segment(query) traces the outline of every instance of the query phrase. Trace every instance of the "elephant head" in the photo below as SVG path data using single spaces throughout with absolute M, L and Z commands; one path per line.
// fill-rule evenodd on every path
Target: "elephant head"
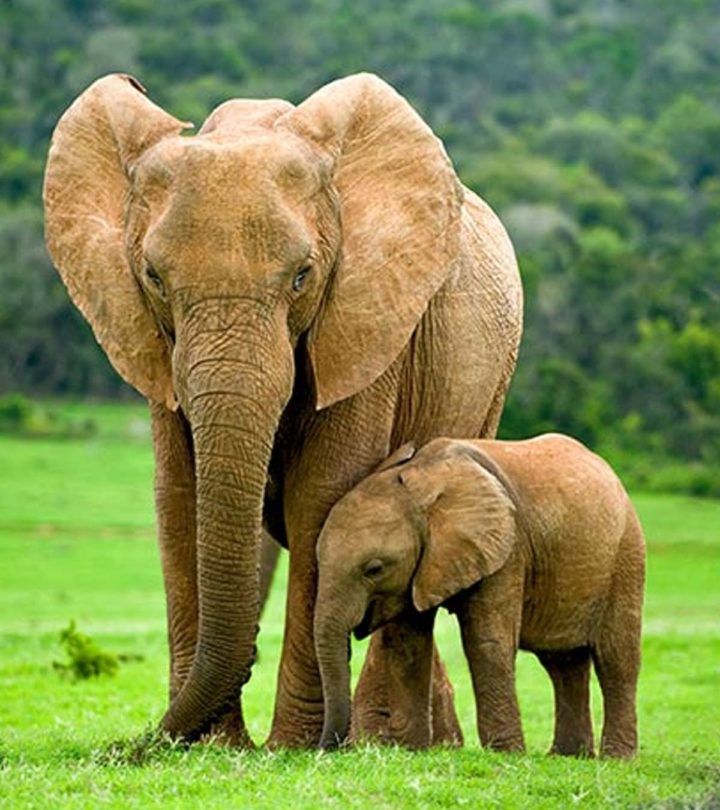
M 469 444 L 439 438 L 427 445 L 409 461 L 413 448 L 403 447 L 346 495 L 332 508 L 318 541 L 319 584 L 315 618 L 315 641 L 325 700 L 325 716 L 321 747 L 334 747 L 347 736 L 350 717 L 350 671 L 347 650 L 350 631 L 359 639 L 404 613 L 431 609 L 498 570 L 509 557 L 515 542 L 515 492 L 504 474 L 491 459 Z
M 376 76 L 358 75 L 330 83 L 296 107 L 282 101 L 228 101 L 213 112 L 195 137 L 180 135 L 187 126 L 148 100 L 140 83 L 127 75 L 103 77 L 81 94 L 63 115 L 53 135 L 45 177 L 46 238 L 51 255 L 69 291 L 117 371 L 143 395 L 172 409 L 181 408 L 191 433 L 197 486 L 198 643 L 192 672 L 163 719 L 164 728 L 174 736 L 195 737 L 249 677 L 258 613 L 258 544 L 266 473 L 279 419 L 295 385 L 302 385 L 319 410 L 364 389 L 385 371 L 403 349 L 431 298 L 451 271 L 458 253 L 462 190 L 441 144 L 403 98 Z M 306 353 L 302 382 L 295 380 L 299 353 Z

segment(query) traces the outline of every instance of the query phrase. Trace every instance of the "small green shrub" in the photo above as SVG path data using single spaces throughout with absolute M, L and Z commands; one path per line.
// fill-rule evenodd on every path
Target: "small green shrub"
M 7 433 L 18 433 L 23 431 L 30 420 L 33 407 L 31 403 L 25 397 L 18 393 L 10 393 L 0 398 L 0 432 Z
M 77 631 L 74 620 L 60 633 L 60 644 L 64 649 L 69 659 L 67 663 L 53 662 L 54 669 L 62 674 L 70 676 L 74 680 L 83 680 L 104 675 L 113 676 L 118 670 L 120 659 L 117 654 L 103 650 L 88 636 Z
M 693 463 L 688 464 L 668 463 L 666 465 L 658 467 L 654 474 L 648 477 L 645 489 L 652 492 L 679 493 L 702 497 L 720 497 L 720 474 L 717 468 L 712 468 L 709 464 Z
M 96 434 L 98 428 L 92 419 L 73 420 L 26 398 L 20 393 L 10 393 L 0 397 L 0 433 L 32 438 L 86 438 Z
M 607 443 L 601 443 L 593 449 L 606 459 L 620 476 L 626 486 L 632 491 L 638 491 L 715 498 L 720 497 L 720 475 L 717 464 L 709 461 L 698 461 L 681 460 L 664 453 L 643 453 L 624 445 L 621 441 L 615 440 Z

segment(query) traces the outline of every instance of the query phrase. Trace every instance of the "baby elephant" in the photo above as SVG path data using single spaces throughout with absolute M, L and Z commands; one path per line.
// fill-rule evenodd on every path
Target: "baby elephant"
M 426 622 L 440 604 L 457 613 L 476 698 L 478 731 L 482 744 L 500 750 L 523 750 L 524 744 L 514 681 L 514 663 L 518 647 L 535 653 L 553 681 L 555 700 L 554 754 L 592 755 L 593 735 L 589 702 L 590 661 L 594 664 L 603 695 L 604 713 L 601 754 L 630 758 L 637 750 L 636 687 L 639 668 L 645 555 L 643 532 L 625 489 L 607 464 L 575 440 L 553 433 L 524 441 L 435 439 L 416 453 L 410 444 L 401 448 L 338 502 L 330 513 L 318 542 L 319 587 L 315 621 L 315 640 L 325 699 L 325 720 L 321 746 L 332 747 L 348 736 L 350 712 L 349 632 L 361 638 L 397 617 Z

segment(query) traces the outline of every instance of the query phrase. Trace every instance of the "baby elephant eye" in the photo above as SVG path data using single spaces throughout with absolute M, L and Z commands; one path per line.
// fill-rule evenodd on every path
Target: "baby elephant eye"
M 377 559 L 373 559 L 366 564 L 363 571 L 364 576 L 372 578 L 376 577 L 382 573 L 383 569 L 383 564 L 381 560 Z
M 146 276 L 149 281 L 156 289 L 163 296 L 165 291 L 163 282 L 158 273 L 150 265 L 146 269 Z
M 293 290 L 297 292 L 301 290 L 304 284 L 307 277 L 311 270 L 311 266 L 305 266 L 298 271 L 295 276 L 293 280 L 292 285 Z

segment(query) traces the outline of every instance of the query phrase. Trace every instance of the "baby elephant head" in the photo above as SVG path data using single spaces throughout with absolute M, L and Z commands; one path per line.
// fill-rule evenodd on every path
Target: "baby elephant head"
M 430 443 L 415 455 L 411 445 L 404 446 L 336 504 L 329 515 L 318 542 L 319 581 L 315 620 L 315 643 L 323 683 L 325 716 L 321 747 L 332 747 L 344 740 L 350 727 L 350 700 L 349 632 L 361 638 L 406 612 L 431 609 L 502 567 L 512 549 L 515 536 L 515 513 L 511 486 L 495 463 L 471 444 L 442 439 Z

